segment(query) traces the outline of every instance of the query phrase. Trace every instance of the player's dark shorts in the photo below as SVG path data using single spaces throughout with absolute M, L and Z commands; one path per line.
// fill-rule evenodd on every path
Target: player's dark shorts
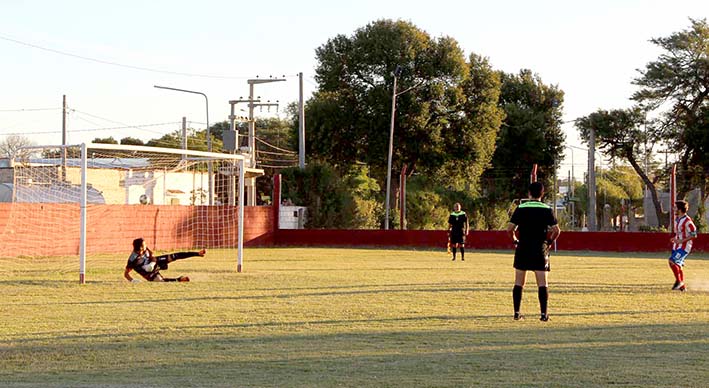
M 451 244 L 463 244 L 464 242 L 464 235 L 462 231 L 451 231 L 450 236 L 450 240 Z
M 546 244 L 538 245 L 540 244 L 535 244 L 526 246 L 520 245 L 515 249 L 514 264 L 514 268 L 519 270 L 530 271 L 550 271 L 549 257 Z

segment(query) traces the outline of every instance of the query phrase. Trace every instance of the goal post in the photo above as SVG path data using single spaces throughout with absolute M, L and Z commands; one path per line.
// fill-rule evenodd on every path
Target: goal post
M 82 284 L 86 282 L 86 259 L 88 255 L 104 253 L 123 253 L 126 259 L 132 248 L 132 240 L 141 236 L 152 250 L 161 252 L 208 249 L 208 256 L 236 257 L 238 273 L 243 269 L 244 201 L 244 195 L 245 173 L 248 169 L 245 158 L 241 155 L 156 147 L 88 143 L 76 145 L 22 147 L 12 160 L 13 169 L 12 200 L 7 230 L 3 232 L 16 254 L 28 256 L 80 256 L 79 277 Z

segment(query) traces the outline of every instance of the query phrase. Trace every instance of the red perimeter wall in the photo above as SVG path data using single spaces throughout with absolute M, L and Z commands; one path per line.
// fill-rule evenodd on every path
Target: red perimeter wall
M 236 207 L 221 206 L 212 208 L 193 206 L 93 205 L 89 206 L 87 253 L 123 253 L 135 237 L 144 237 L 152 248 L 164 250 L 194 246 L 218 247 L 235 244 Z M 277 206 L 245 207 L 244 246 L 310 246 L 377 247 L 445 248 L 447 239 L 445 231 L 391 230 L 276 230 L 275 218 Z M 79 207 L 73 204 L 14 204 L 0 203 L 0 241 L 5 255 L 49 256 L 78 254 L 79 240 Z M 589 232 L 563 232 L 557 245 L 560 250 L 636 252 L 670 252 L 669 233 Z M 471 249 L 512 249 L 509 239 L 504 231 L 472 231 L 468 237 L 466 246 Z M 211 211 L 210 220 L 221 219 L 217 227 L 195 226 L 194 222 L 202 217 L 205 211 Z M 694 251 L 709 252 L 709 235 L 701 235 L 694 243 Z
M 283 246 L 327 246 L 360 247 L 364 246 L 381 247 L 446 248 L 447 233 L 443 231 L 359 230 L 278 230 L 275 236 L 275 244 Z M 667 233 L 598 232 L 562 232 L 558 242 L 558 250 L 579 251 L 656 252 L 668 252 L 671 248 L 669 241 L 671 235 Z M 472 231 L 466 239 L 466 249 L 513 249 L 510 240 L 505 231 Z M 695 241 L 693 251 L 709 252 L 709 235 L 703 234 Z

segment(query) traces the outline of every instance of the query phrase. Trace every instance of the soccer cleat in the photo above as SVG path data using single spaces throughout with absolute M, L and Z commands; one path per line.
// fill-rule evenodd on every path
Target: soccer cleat
M 545 322 L 546 322 L 550 319 L 549 318 L 548 314 L 541 314 L 540 321 Z
M 188 282 L 190 281 L 189 277 L 185 276 L 181 276 L 179 277 L 178 278 L 178 282 Z
M 514 315 L 514 320 L 522 320 L 524 319 L 523 315 L 519 312 L 515 312 Z
M 686 288 L 684 284 L 678 289 L 681 292 L 685 292 L 686 290 Z
M 685 289 L 685 286 L 683 282 L 678 281 L 673 285 L 672 290 L 679 290 L 681 291 Z
M 461 258 L 461 261 L 464 261 L 464 258 Z
M 453 256 L 452 261 L 455 261 L 457 259 L 454 257 Z

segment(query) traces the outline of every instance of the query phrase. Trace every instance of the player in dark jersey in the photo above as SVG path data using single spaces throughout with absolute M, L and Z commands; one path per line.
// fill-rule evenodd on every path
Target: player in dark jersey
M 456 259 L 457 248 L 460 248 L 461 256 L 461 261 L 464 261 L 465 245 L 465 241 L 468 233 L 469 227 L 468 219 L 466 214 L 463 210 L 462 212 L 460 203 L 455 203 L 453 211 L 450 215 L 448 221 L 449 226 L 448 231 L 449 242 L 452 248 L 452 260 L 455 261 Z
M 134 270 L 144 278 L 149 281 L 182 282 L 188 282 L 190 279 L 186 276 L 181 276 L 177 278 L 164 278 L 159 271 L 168 269 L 168 264 L 176 260 L 197 256 L 204 256 L 207 251 L 203 249 L 197 252 L 180 252 L 157 256 L 153 256 L 153 253 L 146 246 L 144 239 L 138 238 L 133 241 L 133 251 L 129 257 L 124 273 L 124 277 L 131 282 L 139 282 L 139 280 L 131 277 L 130 272 Z
M 550 270 L 549 259 L 549 249 L 561 233 L 551 207 L 541 202 L 544 192 L 544 186 L 539 182 L 535 182 L 529 185 L 529 201 L 523 203 L 518 206 L 511 217 L 507 230 L 508 234 L 516 245 L 514 260 L 515 276 L 515 284 L 513 290 L 514 320 L 518 320 L 522 318 L 520 310 L 523 289 L 526 279 L 526 271 L 534 271 L 538 288 L 538 295 L 541 313 L 540 321 L 548 321 L 547 307 L 549 295 L 547 281 L 547 274 Z

